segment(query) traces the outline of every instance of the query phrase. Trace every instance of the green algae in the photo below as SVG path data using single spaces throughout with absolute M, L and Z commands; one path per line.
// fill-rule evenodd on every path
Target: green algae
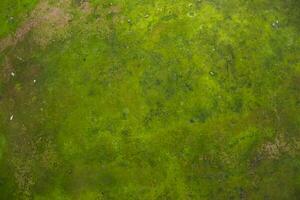
M 128 0 L 118 1 L 94 0 L 90 1 L 73 1 L 67 7 L 53 0 L 48 4 L 72 16 L 64 26 L 63 35 L 55 32 L 45 36 L 46 45 L 38 43 L 47 29 L 45 24 L 30 31 L 22 41 L 0 53 L 2 76 L 0 80 L 0 120 L 0 198 L 5 199 L 34 199 L 38 200 L 55 199 L 119 199 L 297 199 L 300 194 L 300 163 L 299 152 L 300 108 L 299 84 L 300 77 L 299 2 L 294 0 L 284 1 L 255 0 L 201 1 L 154 1 Z M 52 24 L 62 29 L 59 19 Z M 4 9 L 9 3 L 2 3 L 0 8 Z M 16 74 L 13 78 L 8 70 L 13 70 Z

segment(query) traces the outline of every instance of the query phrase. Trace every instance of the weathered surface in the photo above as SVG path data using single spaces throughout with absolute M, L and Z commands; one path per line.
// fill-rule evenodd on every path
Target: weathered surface
M 300 135 L 300 72 L 299 1 L 293 0 L 282 1 L 258 0 L 248 1 L 238 0 L 216 1 L 207 0 L 195 1 L 151 1 L 129 0 L 116 1 L 78 0 L 53 0 L 27 1 L 13 4 L 9 1 L 3 0 L 0 8 L 0 55 L 0 199 L 40 200 L 99 199 L 111 200 L 146 199 L 296 199 L 300 196 Z

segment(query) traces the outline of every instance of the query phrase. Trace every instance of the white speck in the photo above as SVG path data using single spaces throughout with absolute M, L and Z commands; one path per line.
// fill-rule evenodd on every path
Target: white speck
M 21 57 L 17 56 L 17 59 L 21 61 L 24 61 Z
M 279 26 L 279 20 L 276 20 L 276 21 L 272 23 L 272 25 L 274 28 L 278 28 Z
M 211 76 L 214 76 L 216 74 L 212 71 L 209 72 Z
M 11 76 L 13 76 L 14 78 L 15 74 L 14 72 L 13 72 L 11 72 Z
M 14 116 L 15 115 L 11 115 L 10 120 L 11 122 L 13 120 Z
M 34 83 L 36 83 L 36 80 L 33 80 Z

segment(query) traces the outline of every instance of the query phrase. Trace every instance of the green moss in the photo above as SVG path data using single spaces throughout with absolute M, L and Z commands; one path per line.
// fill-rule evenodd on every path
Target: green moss
M 127 0 L 123 1 L 91 1 L 90 7 L 83 10 L 83 1 L 74 1 L 67 7 L 63 4 L 50 4 L 73 16 L 64 26 L 63 33 L 50 35 L 52 40 L 43 46 L 38 43 L 37 37 L 47 38 L 38 33 L 48 29 L 44 23 L 34 29 L 13 47 L 1 52 L 1 70 L 9 75 L 0 78 L 0 120 L 0 156 L 1 169 L 0 178 L 0 197 L 8 199 L 167 199 L 296 199 L 299 195 L 299 144 L 300 118 L 299 111 L 300 48 L 297 1 L 241 0 L 219 1 L 154 1 Z M 8 61 L 17 75 L 12 78 L 7 70 Z M 13 113 L 14 119 L 8 120 Z
M 8 34 L 16 30 L 16 29 L 20 24 L 26 16 L 26 15 L 30 13 L 30 12 L 37 2 L 37 0 L 2 0 L 0 3 L 0 38 L 2 38 Z

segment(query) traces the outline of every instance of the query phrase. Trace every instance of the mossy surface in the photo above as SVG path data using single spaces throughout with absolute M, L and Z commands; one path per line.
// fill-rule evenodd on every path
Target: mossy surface
M 197 0 L 193 1 L 161 0 L 90 0 L 25 0 L 1 0 L 0 8 L 0 199 L 17 200 L 127 200 L 244 199 L 282 199 L 297 200 L 300 196 L 300 17 L 300 0 Z M 10 21 L 14 15 L 15 23 Z
M 36 4 L 38 0 L 1 0 L 0 3 L 0 38 L 3 37 L 9 33 L 16 30 L 17 26 L 19 25 L 23 18 L 27 16 Z

